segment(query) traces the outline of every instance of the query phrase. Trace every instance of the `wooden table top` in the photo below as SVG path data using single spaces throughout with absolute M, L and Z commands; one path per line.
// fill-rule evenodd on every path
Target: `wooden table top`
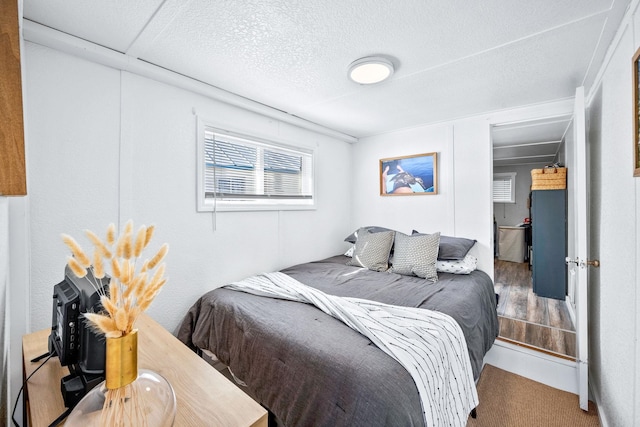
M 176 395 L 177 411 L 174 426 L 220 426 L 231 427 L 236 426 L 267 427 L 267 411 L 256 402 L 151 318 L 142 314 L 135 324 L 138 331 L 138 368 L 152 370 L 167 379 L 172 386 Z M 52 357 L 27 383 L 29 415 L 32 427 L 47 426 L 61 414 L 65 409 L 60 388 L 60 379 L 68 373 L 68 369 L 61 367 L 57 357 Z M 25 376 L 28 377 L 43 361 L 31 363 L 30 360 L 47 352 L 50 328 L 23 336 L 23 359 Z

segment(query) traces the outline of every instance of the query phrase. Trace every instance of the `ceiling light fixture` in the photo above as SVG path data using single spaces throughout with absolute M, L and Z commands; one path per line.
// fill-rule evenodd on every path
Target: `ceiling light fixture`
M 348 70 L 348 75 L 351 80 L 357 83 L 365 85 L 379 83 L 389 78 L 394 73 L 394 67 L 392 62 L 382 57 L 364 57 L 351 63 Z

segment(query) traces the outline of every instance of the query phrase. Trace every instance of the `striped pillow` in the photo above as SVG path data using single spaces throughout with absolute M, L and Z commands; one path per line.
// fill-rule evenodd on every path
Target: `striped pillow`
M 434 282 L 438 280 L 436 265 L 439 250 L 440 232 L 428 235 L 415 235 L 409 236 L 402 233 L 396 233 L 395 239 L 393 265 L 391 269 L 391 272 L 403 275 L 413 275 L 430 280 Z

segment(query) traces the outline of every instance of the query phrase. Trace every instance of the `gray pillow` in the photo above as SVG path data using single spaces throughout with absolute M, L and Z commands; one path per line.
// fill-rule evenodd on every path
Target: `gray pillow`
M 436 265 L 440 239 L 440 233 L 435 233 L 430 235 L 422 234 L 416 234 L 409 236 L 402 233 L 396 233 L 395 240 L 394 258 L 391 272 L 403 275 L 413 275 L 430 280 L 434 282 L 438 280 Z
M 447 236 L 440 236 L 440 244 L 438 258 L 440 260 L 463 260 L 469 251 L 474 245 L 476 241 L 471 239 Z M 413 231 L 412 235 L 419 235 L 424 234 L 414 230 Z
M 358 234 L 360 230 L 365 230 L 369 232 L 370 233 L 376 233 L 386 231 L 395 231 L 390 229 L 382 227 L 376 226 L 365 226 L 367 227 L 362 227 L 352 233 L 344 239 L 345 242 L 354 243 L 356 242 Z
M 352 258 L 347 263 L 346 265 L 362 267 L 375 271 L 384 271 L 388 270 L 388 264 L 389 254 L 394 241 L 395 232 L 391 231 L 387 231 L 376 233 L 370 233 L 363 229 L 359 229 Z

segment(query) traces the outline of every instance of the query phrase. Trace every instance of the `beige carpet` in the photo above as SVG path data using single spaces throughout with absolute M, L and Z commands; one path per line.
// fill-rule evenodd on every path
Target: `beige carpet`
M 564 392 L 489 365 L 485 365 L 478 383 L 479 405 L 477 409 L 477 419 L 470 419 L 466 427 L 499 427 L 503 426 L 534 427 L 583 427 L 600 426 L 597 410 L 593 403 L 589 401 L 589 412 L 584 412 L 579 407 L 578 396 L 570 393 Z

